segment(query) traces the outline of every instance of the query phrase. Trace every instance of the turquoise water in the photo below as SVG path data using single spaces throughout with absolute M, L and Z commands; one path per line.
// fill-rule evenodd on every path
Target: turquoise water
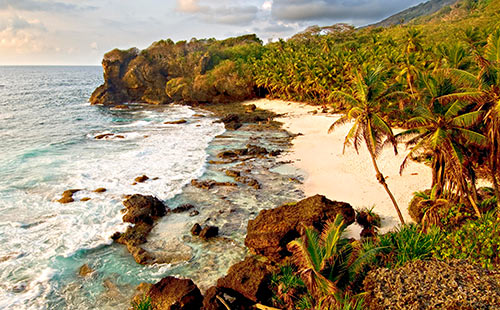
M 206 168 L 207 147 L 214 137 L 225 131 L 211 116 L 195 120 L 193 110 L 183 106 L 149 107 L 134 106 L 129 110 L 114 110 L 87 104 L 90 94 L 102 81 L 102 69 L 98 67 L 0 67 L 0 234 L 0 309 L 114 309 L 126 307 L 129 296 L 121 296 L 141 282 L 152 282 L 171 272 L 169 265 L 146 267 L 137 265 L 122 246 L 111 244 L 109 236 L 114 232 L 125 228 L 121 221 L 122 195 L 132 193 L 151 194 L 165 200 L 174 198 L 190 180 L 202 176 Z M 82 190 L 74 195 L 75 202 L 63 205 L 56 201 L 64 190 L 74 188 Z M 88 279 L 78 278 L 77 271 L 84 264 L 89 264 L 96 272 Z M 155 180 L 132 186 L 134 178 L 144 174 Z M 187 125 L 164 125 L 165 121 L 182 119 L 188 119 Z M 106 133 L 124 136 L 97 140 L 94 136 Z M 91 191 L 103 186 L 108 190 L 100 195 Z M 92 199 L 86 202 L 80 201 L 84 196 Z

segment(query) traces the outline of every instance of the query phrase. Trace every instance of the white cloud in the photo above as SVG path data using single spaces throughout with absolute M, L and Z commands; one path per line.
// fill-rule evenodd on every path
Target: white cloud
M 198 3 L 200 1 L 196 0 L 177 0 L 178 10 L 182 12 L 189 12 L 187 13 L 199 12 L 201 8 Z
M 98 49 L 98 45 L 97 42 L 93 42 L 90 44 L 90 48 L 93 50 L 97 50 Z
M 202 21 L 209 23 L 219 24 L 240 25 L 248 25 L 257 18 L 257 14 L 259 10 L 257 6 L 253 5 L 248 5 L 243 3 L 239 3 L 239 1 L 232 1 L 227 4 L 223 1 L 216 5 L 208 1 L 201 2 L 198 0 L 177 0 L 177 10 L 184 13 L 189 13 L 197 17 Z

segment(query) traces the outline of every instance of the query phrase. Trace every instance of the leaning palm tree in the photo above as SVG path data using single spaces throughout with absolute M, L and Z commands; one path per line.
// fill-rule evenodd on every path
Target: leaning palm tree
M 288 244 L 288 248 L 293 254 L 294 261 L 303 280 L 310 294 L 315 298 L 316 302 L 321 308 L 331 306 L 338 306 L 345 295 L 345 291 L 366 264 L 372 259 L 381 248 L 373 248 L 369 250 L 362 250 L 354 251 L 353 246 L 348 239 L 342 238 L 342 234 L 347 226 L 339 213 L 333 222 L 327 223 L 324 229 L 321 233 L 312 228 L 306 228 L 304 236 L 300 239 L 294 240 Z
M 424 101 L 415 111 L 417 115 L 406 122 L 409 129 L 394 136 L 399 140 L 406 139 L 406 146 L 412 148 L 401 165 L 401 173 L 411 157 L 413 157 L 428 150 L 432 151 L 432 197 L 436 199 L 442 198 L 445 192 L 449 193 L 454 192 L 457 196 L 468 198 L 478 217 L 482 216 L 472 193 L 475 191 L 475 178 L 465 164 L 468 148 L 472 146 L 483 146 L 487 143 L 485 136 L 471 129 L 482 120 L 482 111 L 467 112 L 466 108 L 471 105 L 465 101 L 456 100 L 449 103 L 445 103 L 451 98 L 450 94 L 455 90 L 451 80 L 442 76 L 422 75 L 420 79 L 425 89 L 423 97 Z M 467 180 L 472 184 L 470 189 Z
M 376 159 L 382 148 L 384 139 L 387 139 L 393 145 L 395 154 L 397 154 L 397 143 L 391 128 L 381 117 L 380 113 L 387 108 L 386 101 L 391 98 L 397 95 L 401 95 L 401 92 L 394 90 L 394 87 L 388 87 L 384 82 L 382 69 L 380 66 L 376 68 L 365 67 L 362 72 L 357 72 L 348 91 L 336 91 L 332 93 L 332 96 L 340 98 L 352 107 L 347 113 L 331 125 L 328 132 L 331 132 L 338 126 L 354 120 L 353 125 L 345 138 L 344 145 L 344 151 L 347 146 L 353 145 L 357 153 L 363 139 L 369 152 L 376 173 L 376 177 L 378 181 L 384 188 L 391 200 L 402 224 L 404 225 L 404 219 L 395 198 L 389 188 L 384 177 L 379 168 Z

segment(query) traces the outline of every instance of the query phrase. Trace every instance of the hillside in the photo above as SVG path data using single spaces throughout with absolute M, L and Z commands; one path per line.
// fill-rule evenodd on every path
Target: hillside
M 456 0 L 430 0 L 430 1 L 422 3 L 416 6 L 407 9 L 403 11 L 389 17 L 379 22 L 370 26 L 379 27 L 386 27 L 401 24 L 405 24 L 419 17 L 433 14 L 437 12 L 446 6 L 452 5 L 458 1 Z

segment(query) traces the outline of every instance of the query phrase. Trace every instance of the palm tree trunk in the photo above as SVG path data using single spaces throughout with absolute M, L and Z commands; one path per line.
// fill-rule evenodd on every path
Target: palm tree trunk
M 406 224 L 405 223 L 404 219 L 397 203 L 392 193 L 389 189 L 384 177 L 380 171 L 378 167 L 378 165 L 375 158 L 375 155 L 368 144 L 367 142 L 367 145 L 372 161 L 374 167 L 376 172 L 376 176 L 379 183 L 383 186 L 390 198 L 395 208 L 402 225 Z

